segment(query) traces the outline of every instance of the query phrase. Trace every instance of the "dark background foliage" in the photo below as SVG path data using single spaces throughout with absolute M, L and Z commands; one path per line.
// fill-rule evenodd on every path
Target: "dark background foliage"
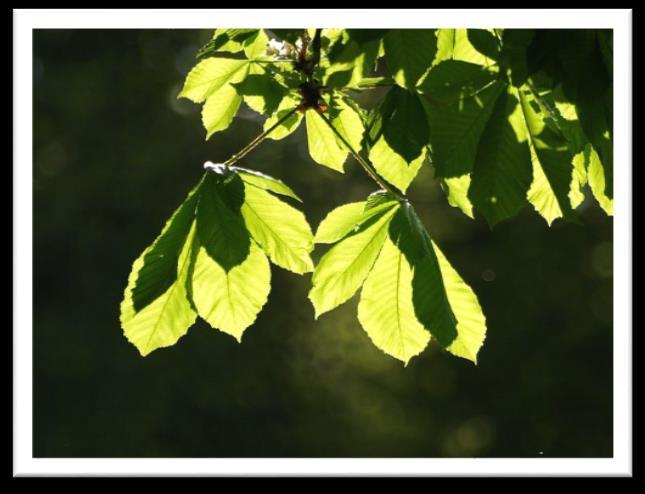
M 211 34 L 207 31 L 51 30 L 34 33 L 34 457 L 184 457 L 367 456 L 606 457 L 612 455 L 612 222 L 589 197 L 581 208 L 582 226 L 556 221 L 551 229 L 528 205 L 521 215 L 490 231 L 482 220 L 473 221 L 448 204 L 426 165 L 409 192 L 428 229 L 458 271 L 475 290 L 487 316 L 488 335 L 477 366 L 441 351 L 434 343 L 406 367 L 375 349 L 355 318 L 357 298 L 315 322 L 307 296 L 310 280 L 273 267 L 273 288 L 267 305 L 241 344 L 199 322 L 173 348 L 157 350 L 144 359 L 123 337 L 117 316 L 131 263 L 158 233 L 167 218 L 202 174 L 202 162 L 225 160 L 260 131 L 260 118 L 247 108 L 228 131 L 205 141 L 198 106 L 175 98 L 200 46 Z M 311 162 L 302 129 L 283 141 L 265 143 L 240 163 L 285 179 L 306 201 L 303 209 L 314 228 L 335 205 L 362 199 L 376 188 L 353 161 L 347 163 L 345 177 Z

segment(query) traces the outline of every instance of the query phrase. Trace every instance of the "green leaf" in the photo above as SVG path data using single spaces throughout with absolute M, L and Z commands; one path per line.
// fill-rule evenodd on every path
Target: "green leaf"
M 433 62 L 437 49 L 437 38 L 433 29 L 392 29 L 384 36 L 384 43 L 385 57 L 389 70 L 397 83 L 403 88 L 414 89 L 419 80 Z
M 437 29 L 437 39 L 438 49 L 435 64 L 448 59 L 467 62 L 484 66 L 489 66 L 495 63 L 495 60 L 487 57 L 475 49 L 468 39 L 467 29 Z
M 571 207 L 576 208 L 583 202 L 584 198 L 583 186 L 587 184 L 588 177 L 587 176 L 587 160 L 584 150 L 574 155 L 572 162 L 573 168 L 570 185 L 569 196 Z
M 509 87 L 507 91 L 499 97 L 491 116 L 481 137 L 472 174 L 468 196 L 477 211 L 484 216 L 491 228 L 499 222 L 516 214 L 526 203 L 527 192 L 532 181 L 531 160 L 527 133 L 522 110 L 514 93 L 516 89 Z
M 245 200 L 242 206 L 241 212 L 248 230 L 254 239 L 269 256 L 274 263 L 286 269 L 296 273 L 303 273 L 313 271 L 313 263 L 309 255 L 313 248 L 313 235 L 304 215 L 299 211 L 264 190 L 253 185 L 246 185 L 244 189 Z
M 401 251 L 390 239 L 386 239 L 379 255 L 363 285 L 358 306 L 358 320 L 376 347 L 407 364 L 410 358 L 422 352 L 430 340 L 430 335 L 416 317 L 413 304 L 412 285 L 412 271 L 410 265 Z
M 287 94 L 282 100 L 277 109 L 265 122 L 263 127 L 265 131 L 271 127 L 287 114 L 300 104 L 300 99 L 294 94 Z M 303 114 L 299 111 L 295 112 L 268 135 L 267 138 L 278 140 L 285 138 L 296 130 L 303 118 Z
M 359 87 L 366 75 L 373 71 L 381 43 L 381 39 L 387 30 L 357 29 L 347 29 L 340 32 L 336 37 L 334 42 L 328 51 L 328 58 L 321 60 L 320 66 L 323 70 L 322 81 L 325 86 L 335 88 L 352 88 Z
M 256 38 L 260 30 L 256 29 L 241 28 L 224 28 L 222 29 L 216 29 L 213 36 L 213 40 L 212 49 L 216 51 L 222 51 L 234 53 L 237 52 L 242 51 L 247 40 Z
M 283 98 L 287 92 L 286 88 L 277 82 L 273 74 L 265 73 L 259 74 L 249 74 L 243 81 L 233 84 L 238 94 L 244 97 L 244 101 L 255 111 L 261 114 L 271 114 L 275 112 Z
M 263 29 L 257 29 L 255 33 L 254 33 L 243 41 L 243 49 L 247 58 L 252 60 L 261 57 L 265 53 L 268 45 L 268 37 Z
M 359 201 L 342 205 L 329 212 L 319 225 L 314 238 L 314 243 L 334 243 L 340 240 L 353 231 L 363 214 L 365 206 L 365 201 Z
M 471 178 L 469 174 L 464 175 L 459 177 L 446 178 L 442 180 L 441 184 L 447 196 L 447 200 L 452 207 L 457 207 L 470 218 L 474 219 L 472 208 L 472 204 L 468 198 L 468 191 L 471 182 Z
M 292 198 L 302 203 L 302 201 L 289 186 L 280 180 L 257 171 L 234 166 L 230 169 L 237 172 L 243 181 L 247 184 L 253 185 L 262 189 L 281 195 Z
M 309 298 L 314 306 L 316 318 L 348 300 L 359 289 L 369 272 L 380 250 L 387 235 L 389 221 L 398 208 L 398 203 L 393 202 L 387 209 L 382 209 L 378 215 L 372 216 L 371 221 L 366 222 L 356 231 L 342 240 L 328 251 L 322 258 L 316 267 L 312 279 L 313 286 L 309 294 Z
M 192 277 L 193 302 L 200 316 L 213 327 L 232 336 L 240 343 L 245 329 L 253 323 L 267 300 L 270 289 L 270 267 L 267 257 L 255 243 L 251 241 L 248 254 L 242 262 L 227 270 L 215 262 L 204 247 L 200 247 L 196 257 Z
M 305 117 L 306 123 L 309 152 L 313 160 L 320 164 L 340 172 L 344 173 L 344 163 L 349 153 L 342 144 L 338 142 L 337 136 L 319 114 L 313 110 L 308 110 Z
M 246 60 L 240 60 L 228 58 L 207 58 L 196 65 L 189 73 L 186 78 L 183 89 L 177 97 L 183 97 L 191 100 L 196 103 L 200 103 L 204 101 L 212 94 L 227 84 L 241 81 L 246 76 L 250 63 Z
M 613 216 L 613 199 L 606 195 L 606 183 L 605 170 L 602 163 L 599 158 L 598 154 L 592 146 L 588 145 L 585 154 L 588 162 L 587 175 L 589 185 L 593 195 L 596 199 L 601 207 L 608 215 Z
M 467 29 L 467 38 L 471 45 L 480 53 L 489 59 L 496 60 L 500 58 L 500 49 L 499 42 L 495 35 L 488 30 L 484 29 Z
M 539 103 L 528 88 L 518 91 L 521 105 L 528 133 L 533 173 L 533 181 L 528 192 L 528 200 L 545 219 L 549 225 L 557 218 L 563 217 L 569 219 L 574 219 L 575 215 L 570 205 L 569 195 L 572 173 L 572 157 L 569 152 L 566 140 L 548 127 L 545 122 L 545 112 L 541 107 Z
M 192 245 L 195 234 L 194 220 L 189 224 L 193 225 L 186 236 L 182 234 L 183 227 L 178 229 L 175 221 L 183 221 L 176 216 L 182 214 L 181 208 L 168 223 L 160 238 L 134 262 L 122 303 L 120 319 L 125 336 L 139 351 L 143 357 L 156 349 L 173 345 L 186 333 L 197 317 L 188 300 L 185 287 Z M 141 308 L 135 308 L 133 293 L 135 287 L 148 287 L 155 292 L 156 297 Z M 170 246 L 181 242 L 181 252 L 178 257 Z M 173 282 L 161 293 L 157 294 L 157 287 L 166 287 L 169 277 Z M 167 258 L 160 250 L 161 242 L 168 246 Z M 149 258 L 155 252 L 153 264 L 156 269 L 152 269 Z M 167 260 L 175 260 L 171 265 Z
M 426 96 L 424 107 L 430 127 L 430 142 L 432 150 L 432 158 L 437 176 L 447 178 L 458 177 L 471 172 L 474 166 L 478 147 L 484 131 L 490 119 L 497 100 L 504 91 L 504 83 L 494 82 L 475 89 L 488 78 L 478 66 L 464 62 L 444 62 L 431 70 L 422 86 L 423 90 L 449 99 L 436 101 Z M 453 77 L 459 78 L 460 84 L 450 82 Z M 433 89 L 444 87 L 443 93 Z
M 341 97 L 335 97 L 330 101 L 329 110 L 329 119 L 334 127 L 350 145 L 354 151 L 360 151 L 365 130 L 362 120 L 358 112 Z M 337 138 L 338 143 L 341 148 L 345 150 L 345 145 Z
M 370 143 L 369 158 L 380 175 L 401 190 L 405 191 L 418 172 L 425 158 L 425 148 L 429 139 L 429 131 L 425 112 L 418 96 L 398 88 L 394 88 L 389 91 L 379 107 L 375 110 L 371 119 L 369 130 L 369 139 Z
M 225 130 L 229 127 L 239 108 L 242 99 L 231 84 L 226 84 L 209 96 L 202 108 L 202 122 L 207 132 L 206 139 L 216 132 Z
M 442 279 L 440 267 L 429 236 L 410 204 L 404 204 L 397 212 L 390 223 L 389 232 L 389 237 L 403 253 L 411 266 L 413 271 L 412 289 L 413 295 L 413 302 L 417 318 L 439 343 L 446 349 L 457 337 L 456 320 L 448 301 Z
M 189 193 L 187 197 L 167 222 L 159 236 L 155 240 L 144 252 L 141 257 L 141 265 L 137 272 L 131 295 L 133 307 L 136 312 L 144 308 L 166 292 L 168 288 L 174 284 L 177 278 L 177 266 L 179 257 L 195 218 L 195 214 L 201 182 Z
M 479 65 L 462 61 L 452 60 L 445 60 L 434 66 L 428 71 L 419 84 L 418 89 L 421 93 L 425 94 L 428 100 L 439 106 L 445 106 L 458 103 L 474 95 L 485 88 L 497 78 L 496 73 Z
M 457 320 L 457 338 L 446 348 L 450 353 L 477 363 L 477 355 L 484 342 L 486 335 L 486 321 L 478 300 L 474 292 L 463 280 L 450 264 L 433 241 L 432 245 L 438 260 L 446 293 L 453 313 Z
M 486 332 L 485 319 L 475 294 L 455 271 L 430 237 L 416 214 L 409 204 L 405 204 L 397 212 L 390 224 L 390 237 L 404 255 L 412 269 L 412 299 L 417 320 L 431 333 L 444 348 L 455 355 L 476 362 L 478 352 L 483 343 Z
M 205 180 L 201 189 L 199 204 L 197 210 L 197 233 L 200 243 L 209 256 L 226 271 L 242 263 L 249 253 L 251 241 L 243 220 L 239 213 L 244 197 L 244 185 L 241 179 L 236 175 L 229 175 L 227 181 L 212 173 L 207 173 Z

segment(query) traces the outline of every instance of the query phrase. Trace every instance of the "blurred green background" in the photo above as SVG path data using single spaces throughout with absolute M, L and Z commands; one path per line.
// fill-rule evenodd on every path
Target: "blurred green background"
M 478 296 L 487 316 L 488 335 L 477 366 L 441 351 L 434 343 L 406 368 L 374 347 L 356 320 L 357 297 L 315 322 L 307 295 L 311 275 L 301 277 L 272 266 L 272 292 L 256 323 L 246 331 L 242 345 L 200 321 L 173 348 L 159 349 L 144 359 L 123 336 L 119 323 L 119 306 L 132 262 L 155 237 L 168 217 L 201 175 L 204 160 L 223 161 L 261 131 L 261 118 L 246 107 L 229 130 L 205 141 L 198 105 L 175 98 L 199 48 L 212 31 L 164 30 L 38 30 L 34 32 L 34 451 L 35 457 L 541 457 L 607 457 L 612 455 L 612 223 L 589 196 L 581 208 L 582 226 L 557 222 L 550 228 L 528 205 L 520 216 L 489 230 L 482 220 L 472 221 L 448 204 L 426 165 L 408 193 L 432 236 Z M 336 205 L 362 199 L 376 188 L 354 162 L 347 162 L 345 176 L 315 164 L 309 157 L 303 127 L 294 135 L 279 142 L 267 141 L 240 163 L 284 179 L 306 200 L 304 210 L 313 227 Z

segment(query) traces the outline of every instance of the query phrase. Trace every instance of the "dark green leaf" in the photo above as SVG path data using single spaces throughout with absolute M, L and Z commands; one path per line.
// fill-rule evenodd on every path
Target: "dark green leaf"
M 523 116 L 514 88 L 510 88 L 498 98 L 488 123 L 481 136 L 468 195 L 477 212 L 483 215 L 491 227 L 499 222 L 516 214 L 527 202 L 527 192 L 532 181 L 531 159 L 528 143 L 528 138 Z
M 208 172 L 200 193 L 200 200 L 197 211 L 197 234 L 200 242 L 210 257 L 226 271 L 243 262 L 249 253 L 250 237 L 243 220 L 239 212 L 244 200 L 244 185 L 240 177 L 235 174 L 230 175 L 227 180 Z

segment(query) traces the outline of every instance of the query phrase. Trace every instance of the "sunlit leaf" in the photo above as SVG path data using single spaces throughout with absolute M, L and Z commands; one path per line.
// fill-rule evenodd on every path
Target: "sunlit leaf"
M 329 212 L 319 225 L 314 238 L 314 243 L 334 243 L 340 240 L 350 233 L 358 223 L 364 211 L 365 201 L 355 202 L 342 205 Z
M 191 249 L 195 235 L 195 225 L 192 221 L 192 226 L 187 236 L 183 237 L 181 252 L 178 258 L 172 255 L 176 261 L 172 266 L 174 271 L 173 282 L 159 295 L 140 309 L 135 309 L 132 292 L 135 285 L 166 286 L 165 272 L 163 268 L 153 271 L 149 270 L 146 277 L 142 279 L 140 275 L 145 264 L 145 257 L 152 249 L 146 251 L 134 262 L 121 307 L 121 325 L 125 336 L 139 351 L 143 357 L 156 349 L 173 345 L 185 334 L 195 321 L 197 316 L 187 298 L 185 282 L 188 271 Z M 172 227 L 165 231 L 172 232 Z
M 264 130 L 266 131 L 287 115 L 300 104 L 300 100 L 295 94 L 291 93 L 286 95 L 282 100 L 277 109 L 264 123 Z M 296 130 L 303 118 L 303 114 L 299 111 L 293 113 L 268 135 L 267 137 L 274 140 L 279 140 L 285 138 Z
M 387 235 L 389 221 L 398 207 L 398 203 L 393 203 L 389 209 L 382 210 L 380 214 L 372 217 L 370 221 L 365 223 L 356 231 L 332 247 L 322 258 L 316 267 L 312 279 L 313 286 L 309 294 L 309 298 L 314 306 L 316 318 L 348 300 L 359 289 L 369 272 L 380 250 Z
M 184 97 L 198 103 L 205 101 L 208 97 L 227 84 L 241 81 L 246 76 L 248 69 L 250 63 L 246 60 L 240 60 L 228 58 L 213 58 L 205 59 L 196 65 L 189 73 L 186 78 L 183 88 L 177 97 Z
M 260 245 L 274 263 L 296 273 L 303 273 L 313 271 L 313 263 L 309 255 L 313 248 L 313 234 L 303 214 L 299 211 L 261 188 L 249 184 L 244 187 L 244 201 L 241 210 L 246 226 L 254 240 Z
M 564 217 L 568 219 L 574 219 L 574 214 L 570 205 L 569 195 L 572 173 L 572 157 L 567 146 L 566 140 L 548 127 L 545 122 L 546 112 L 540 105 L 529 89 L 518 90 L 520 102 L 528 133 L 533 173 L 533 181 L 528 192 L 528 200 L 545 219 L 549 225 L 557 218 Z
M 425 158 L 425 148 L 429 139 L 429 131 L 425 111 L 417 95 L 395 87 L 389 91 L 379 106 L 373 112 L 369 127 L 369 139 L 370 143 L 369 158 L 380 175 L 401 190 L 405 191 L 416 175 Z
M 442 186 L 446 194 L 449 204 L 454 207 L 458 207 L 462 212 L 471 218 L 474 218 L 472 209 L 473 209 L 472 204 L 468 198 L 468 191 L 471 181 L 470 174 L 466 174 L 460 177 L 447 178 L 442 180 Z
M 389 239 L 386 239 L 379 255 L 363 285 L 358 306 L 358 318 L 362 326 L 376 347 L 407 364 L 410 358 L 422 352 L 430 340 L 430 334 L 416 318 L 413 302 L 412 289 L 412 270 L 405 256 L 397 246 Z
M 206 248 L 200 246 L 195 261 L 192 277 L 193 300 L 199 315 L 213 327 L 232 336 L 240 343 L 245 329 L 251 325 L 266 302 L 270 289 L 270 267 L 267 257 L 255 243 L 251 241 L 248 253 L 244 260 L 229 270 L 223 269 L 208 253 Z
M 234 87 L 230 84 L 226 84 L 210 95 L 204 104 L 202 110 L 202 122 L 207 132 L 206 139 L 216 132 L 227 129 L 230 125 L 238 110 L 242 100 L 242 97 L 238 95 Z
M 302 201 L 290 187 L 280 180 L 260 172 L 235 166 L 232 166 L 231 169 L 238 173 L 240 177 L 245 183 L 250 184 L 265 190 L 288 197 L 290 197 L 302 203 Z

